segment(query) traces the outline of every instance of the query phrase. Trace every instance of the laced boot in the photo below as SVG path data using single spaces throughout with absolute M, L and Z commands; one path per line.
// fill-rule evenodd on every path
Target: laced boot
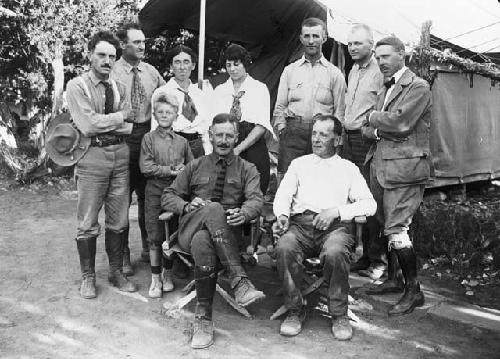
M 381 295 L 391 293 L 399 293 L 403 292 L 404 288 L 403 278 L 400 266 L 398 260 L 396 250 L 392 250 L 389 252 L 388 263 L 388 278 L 384 282 L 377 286 L 368 289 L 365 293 L 369 295 Z
M 163 289 L 162 291 L 163 284 L 162 286 L 162 281 L 159 274 L 152 274 L 152 278 L 151 283 L 149 290 L 149 294 L 148 292 L 150 298 L 160 298 L 162 295 Z
M 195 349 L 202 349 L 211 346 L 214 342 L 214 327 L 212 319 L 212 306 L 217 280 L 217 275 L 215 267 L 205 266 L 195 266 L 195 285 L 197 297 L 197 302 L 195 312 L 195 319 L 193 325 L 193 335 L 191 343 L 191 347 Z
M 105 246 L 109 261 L 109 273 L 108 278 L 109 282 L 121 291 L 132 292 L 138 291 L 135 284 L 127 279 L 127 277 L 123 275 L 122 269 L 123 261 L 123 242 L 121 234 L 107 230 L 105 233 Z
M 162 272 L 161 279 L 162 282 L 163 292 L 170 292 L 174 290 L 173 276 L 172 271 L 171 269 L 166 269 L 164 268 Z
M 341 316 L 332 318 L 332 334 L 334 335 L 335 339 L 343 341 L 351 339 L 353 334 L 353 330 L 348 317 L 347 315 L 345 316 Z
M 96 298 L 95 264 L 96 242 L 96 238 L 80 239 L 76 239 L 77 247 L 79 255 L 82 274 L 82 280 L 80 288 L 80 294 L 83 298 L 87 299 Z
M 300 309 L 289 309 L 287 316 L 280 326 L 280 334 L 284 336 L 296 336 L 301 332 L 303 323 L 304 323 L 306 316 L 306 311 L 304 306 L 302 305 Z
M 252 284 L 248 278 L 244 277 L 239 280 L 239 281 L 234 289 L 235 299 L 237 303 L 244 307 L 245 307 L 261 299 L 265 298 L 265 294 L 261 291 L 255 289 L 254 285 Z
M 411 247 L 396 250 L 405 281 L 405 286 L 404 293 L 400 300 L 393 306 L 389 310 L 388 314 L 394 316 L 407 314 L 412 312 L 415 308 L 423 305 L 425 301 L 423 293 L 420 289 L 419 283 L 417 279 L 416 256 L 414 249 Z

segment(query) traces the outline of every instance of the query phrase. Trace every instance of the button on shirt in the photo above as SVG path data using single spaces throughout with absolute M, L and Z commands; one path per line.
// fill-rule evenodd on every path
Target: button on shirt
M 170 129 L 166 129 L 159 127 L 153 131 L 146 134 L 142 140 L 140 158 L 139 164 L 141 172 L 147 177 L 168 177 L 171 172 L 171 166 L 177 166 L 181 164 L 186 164 L 192 160 L 193 156 L 188 143 L 186 139 L 181 136 L 176 134 Z
M 276 216 L 284 215 L 289 216 L 309 210 L 318 213 L 329 208 L 338 208 L 341 221 L 348 221 L 357 216 L 370 216 L 375 213 L 377 205 L 366 183 L 357 166 L 351 162 L 341 158 L 337 155 L 324 159 L 314 154 L 309 154 L 293 160 L 278 189 L 274 200 L 273 209 Z
M 274 114 L 277 118 L 275 125 L 284 121 L 286 116 L 300 116 L 310 121 L 315 114 L 333 114 L 342 122 L 344 121 L 346 85 L 344 76 L 338 68 L 328 61 L 323 56 L 313 64 L 304 57 L 285 67 L 281 76 L 278 91 Z
M 141 104 L 140 109 L 135 122 L 139 123 L 143 123 L 151 120 L 151 104 L 150 100 L 153 93 L 156 89 L 165 84 L 165 81 L 157 70 L 151 65 L 141 61 L 137 66 L 140 79 L 145 91 L 145 102 Z M 133 66 L 126 61 L 121 57 L 114 65 L 110 76 L 117 81 L 121 82 L 127 87 L 127 99 L 130 104 L 131 102 L 131 98 L 134 74 L 132 70 Z
M 178 116 L 172 125 L 174 132 L 181 132 L 189 134 L 194 134 L 198 133 L 202 136 L 203 146 L 206 154 L 212 153 L 212 147 L 209 140 L 208 131 L 213 115 L 212 107 L 213 91 L 210 87 L 206 86 L 203 90 L 199 89 L 197 85 L 191 83 L 187 90 L 197 110 L 198 114 L 192 122 L 185 118 L 182 113 L 182 109 L 184 101 L 184 93 L 178 90 L 181 86 L 176 82 L 175 78 L 171 78 L 166 84 L 156 90 L 153 94 L 152 99 L 152 104 L 161 93 L 167 93 L 176 97 L 179 103 Z M 152 130 L 158 126 L 156 121 L 152 121 Z M 154 113 L 152 117 L 154 120 Z
M 212 154 L 200 157 L 190 162 L 186 167 L 176 178 L 171 186 L 165 190 L 162 199 L 162 208 L 177 214 L 183 214 L 184 206 L 190 201 L 196 197 L 200 197 L 204 200 L 209 200 L 212 196 L 215 187 L 217 176 L 217 162 L 219 158 L 218 154 L 212 153 Z M 249 220 L 257 217 L 262 209 L 263 203 L 263 196 L 260 188 L 259 173 L 254 165 L 242 159 L 239 156 L 231 155 L 226 156 L 227 162 L 225 181 L 223 189 L 223 196 L 220 202 L 224 209 L 233 208 L 240 208 L 246 219 Z
M 76 126 L 81 131 L 83 135 L 89 137 L 104 133 L 110 133 L 119 135 L 130 134 L 132 130 L 132 124 L 124 122 L 124 118 L 121 111 L 131 106 L 126 97 L 126 89 L 124 85 L 116 81 L 116 88 L 113 90 L 119 92 L 114 94 L 115 102 L 113 105 L 113 112 L 108 114 L 104 114 L 105 100 L 105 86 L 100 79 L 99 80 L 91 70 L 81 76 L 70 80 L 67 85 L 66 96 L 69 111 Z M 82 83 L 82 78 L 85 84 Z
M 241 115 L 241 121 L 245 121 L 251 123 L 260 125 L 267 129 L 274 137 L 274 133 L 270 121 L 270 97 L 268 88 L 265 84 L 247 75 L 238 92 L 243 91 L 245 92 L 240 99 Z M 228 80 L 215 88 L 214 93 L 214 115 L 220 113 L 229 113 L 233 103 L 233 96 L 235 92 L 232 79 Z
M 367 114 L 376 106 L 378 93 L 383 85 L 384 78 L 374 57 L 372 57 L 369 62 L 362 66 L 355 64 L 349 74 L 347 91 L 346 96 L 346 106 L 344 126 L 347 130 L 360 130 Z

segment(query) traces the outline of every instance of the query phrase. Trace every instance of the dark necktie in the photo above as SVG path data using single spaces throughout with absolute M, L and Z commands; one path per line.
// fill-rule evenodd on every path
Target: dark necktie
M 114 94 L 113 89 L 111 83 L 102 81 L 104 82 L 101 83 L 105 86 L 105 98 L 104 113 L 106 114 L 113 113 L 114 98 Z
M 220 158 L 217 162 L 217 170 L 218 168 L 217 176 L 214 189 L 212 195 L 212 199 L 210 199 L 214 202 L 221 202 L 223 196 L 223 192 L 226 174 L 227 167 L 227 163 L 225 158 Z
M 182 92 L 184 95 L 184 99 L 182 107 L 182 114 L 185 118 L 191 122 L 195 121 L 194 120 L 198 114 L 197 110 L 194 103 L 187 90 L 184 90 L 180 88 L 177 89 Z
M 395 79 L 394 77 L 390 77 L 392 78 L 389 81 L 385 82 L 384 81 L 384 86 L 385 86 L 387 90 L 393 85 L 395 84 Z
M 146 97 L 145 90 L 140 78 L 137 66 L 132 68 L 133 76 L 132 88 L 131 97 L 131 105 L 133 110 L 135 110 L 135 116 L 134 121 L 136 120 L 140 111 L 141 106 L 145 101 Z
M 239 91 L 236 95 L 232 95 L 233 97 L 233 102 L 230 110 L 230 114 L 235 116 L 240 122 L 242 114 L 241 111 L 241 105 L 240 101 L 241 97 L 245 94 L 245 91 Z

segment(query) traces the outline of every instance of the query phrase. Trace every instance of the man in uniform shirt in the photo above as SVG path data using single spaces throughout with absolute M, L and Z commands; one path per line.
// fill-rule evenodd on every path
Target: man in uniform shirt
M 110 73 L 116 59 L 116 52 L 120 44 L 111 32 L 102 31 L 94 35 L 89 42 L 91 69 L 80 77 L 71 80 L 67 86 L 67 95 L 68 107 L 74 123 L 83 136 L 91 138 L 91 144 L 87 152 L 76 165 L 76 172 L 78 196 L 77 212 L 78 226 L 76 239 L 83 279 L 80 289 L 80 295 L 86 299 L 96 297 L 95 275 L 96 238 L 100 233 L 100 226 L 98 222 L 98 216 L 103 204 L 105 207 L 105 247 L 108 255 L 110 269 L 108 279 L 121 290 L 132 292 L 137 289 L 122 273 L 123 252 L 121 236 L 127 227 L 128 220 L 129 186 L 129 150 L 125 142 L 126 135 L 130 134 L 136 113 L 130 109 L 127 99 L 125 86 L 110 79 Z
M 170 64 L 170 68 L 174 75 L 165 85 L 156 90 L 153 96 L 153 100 L 162 93 L 168 92 L 176 97 L 180 104 L 177 118 L 173 124 L 174 131 L 188 140 L 194 157 L 197 158 L 212 151 L 208 133 L 208 129 L 210 125 L 212 113 L 211 106 L 212 89 L 208 86 L 202 90 L 198 88 L 198 84 L 193 84 L 190 78 L 197 61 L 197 54 L 190 48 L 183 45 L 178 45 L 169 51 L 168 56 Z
M 303 156 L 293 160 L 277 191 L 273 206 L 277 221 L 273 229 L 281 237 L 277 244 L 277 266 L 284 293 L 284 304 L 288 311 L 288 315 L 281 325 L 280 334 L 287 336 L 299 335 L 306 314 L 300 289 L 303 272 L 303 262 L 305 258 L 319 256 L 323 269 L 324 280 L 328 287 L 328 308 L 332 318 L 332 333 L 337 340 L 349 340 L 352 336 L 352 329 L 347 316 L 348 304 L 350 252 L 354 241 L 352 220 L 355 216 L 374 215 L 376 208 L 376 203 L 359 169 L 350 161 L 341 158 L 335 153 L 341 139 L 342 127 L 340 121 L 333 117 L 320 115 L 313 126 L 312 135 L 313 154 Z
M 300 40 L 304 49 L 304 54 L 300 59 L 285 67 L 280 80 L 274 114 L 274 125 L 275 132 L 279 137 L 279 149 L 278 172 L 284 174 L 292 160 L 300 156 L 311 153 L 311 133 L 313 121 L 313 116 L 317 114 L 335 115 L 342 123 L 344 119 L 346 86 L 344 77 L 340 70 L 328 61 L 322 54 L 322 45 L 327 39 L 326 25 L 322 20 L 315 18 L 308 18 L 303 21 L 301 28 Z
M 392 263 L 389 264 L 389 275 L 387 280 L 378 286 L 367 291 L 368 294 L 382 294 L 405 291 L 399 301 L 389 309 L 389 315 L 402 315 L 412 312 L 414 308 L 424 304 L 424 297 L 417 278 L 417 270 L 416 255 L 408 233 L 409 226 L 423 199 L 425 185 L 431 176 L 430 145 L 429 135 L 432 100 L 429 84 L 417 76 L 405 66 L 405 46 L 397 37 L 387 37 L 377 42 L 375 49 L 375 56 L 385 80 L 384 86 L 379 94 L 376 110 L 372 112 L 362 130 L 365 137 L 377 139 L 367 156 L 367 163 L 370 163 L 370 188 L 378 204 L 377 219 L 384 227 L 384 234 L 387 238 L 389 251 L 394 252 L 402 271 L 402 278 L 396 269 L 391 271 Z
M 376 104 L 378 91 L 383 87 L 383 76 L 373 55 L 373 35 L 371 30 L 367 25 L 357 24 L 352 27 L 348 37 L 348 50 L 355 63 L 349 74 L 346 98 L 346 107 L 344 124 L 343 156 L 358 166 L 365 179 L 369 184 L 369 168 L 365 164 L 365 159 L 373 140 L 361 137 L 361 128 L 366 117 L 374 108 Z M 364 227 L 362 239 L 363 245 L 363 255 L 356 263 L 351 264 L 351 271 L 358 271 L 362 275 L 370 275 L 374 280 L 381 277 L 385 269 L 385 247 L 380 247 L 377 238 L 380 234 L 380 227 L 374 217 L 368 217 L 368 223 Z
M 122 51 L 121 58 L 116 62 L 110 77 L 126 85 L 127 95 L 132 108 L 136 113 L 133 123 L 133 130 L 127 141 L 130 151 L 130 201 L 134 190 L 137 196 L 138 210 L 138 221 L 141 235 L 143 251 L 141 255 L 145 261 L 149 258 L 149 253 L 144 211 L 146 178 L 142 175 L 139 166 L 139 161 L 141 142 L 144 134 L 151 130 L 151 97 L 154 90 L 163 85 L 165 81 L 156 69 L 151 65 L 142 61 L 145 54 L 145 37 L 139 25 L 135 23 L 127 23 L 117 33 Z M 123 272 L 127 275 L 134 275 L 130 260 L 130 252 L 128 242 L 129 226 L 123 234 L 124 252 Z

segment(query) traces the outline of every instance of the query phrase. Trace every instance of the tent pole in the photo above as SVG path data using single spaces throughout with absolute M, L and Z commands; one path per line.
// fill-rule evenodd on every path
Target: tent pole
M 206 15 L 206 0 L 200 0 L 200 17 L 199 34 L 198 63 L 198 86 L 201 90 L 203 88 L 204 68 L 205 46 L 205 37 Z

